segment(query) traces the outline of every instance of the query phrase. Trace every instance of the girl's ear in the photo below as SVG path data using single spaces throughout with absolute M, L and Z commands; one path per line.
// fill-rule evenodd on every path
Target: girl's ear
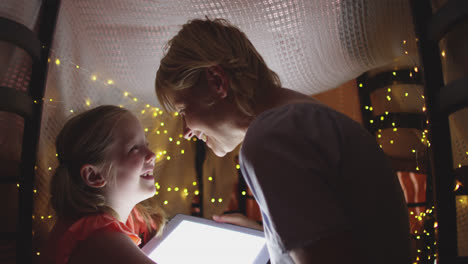
M 228 87 L 228 79 L 226 74 L 224 70 L 221 66 L 217 65 L 216 66 L 212 66 L 208 68 L 205 70 L 207 82 L 210 89 L 218 98 L 222 99 L 227 97 Z
M 85 164 L 80 168 L 80 173 L 81 177 L 86 184 L 90 187 L 95 188 L 101 188 L 105 186 L 107 182 L 103 177 L 99 170 L 96 166 L 89 164 Z

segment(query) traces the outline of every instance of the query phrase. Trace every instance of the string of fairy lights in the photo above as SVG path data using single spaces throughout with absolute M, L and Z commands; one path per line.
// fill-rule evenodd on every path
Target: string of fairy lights
M 428 261 L 436 261 L 437 257 L 436 249 L 437 243 L 435 239 L 435 235 L 437 231 L 438 225 L 433 213 L 434 207 L 433 206 L 418 214 L 413 210 L 409 211 L 410 218 L 413 218 L 423 224 L 420 229 L 417 226 L 411 233 L 416 242 L 421 242 L 416 249 L 414 264 L 424 263 L 428 263 Z M 418 154 L 423 149 L 431 148 L 431 144 L 427 137 L 429 131 L 426 128 L 421 131 L 421 138 L 419 146 L 414 146 L 409 149 L 410 153 L 415 155 L 416 165 L 414 169 L 416 172 L 420 171 L 420 162 Z M 378 116 L 370 115 L 374 117 L 369 120 L 370 125 L 377 121 L 384 121 L 387 116 L 389 116 L 389 111 L 384 111 L 384 114 Z M 388 87 L 383 101 L 392 102 L 392 88 Z M 383 149 L 382 141 L 384 140 L 382 134 L 382 129 L 378 129 L 376 135 L 379 142 L 379 146 Z M 457 197 L 457 203 L 468 206 L 467 196 Z M 409 73 L 409 77 L 412 78 L 419 72 L 419 68 L 416 65 Z M 456 180 L 454 190 L 455 192 L 464 186 L 459 180 Z M 425 98 L 423 94 L 420 94 L 420 98 L 424 101 L 420 112 L 425 113 L 427 109 L 424 102 Z M 393 132 L 397 132 L 399 125 L 395 122 L 391 123 L 392 128 L 390 128 Z M 363 112 L 364 111 L 374 112 L 372 105 L 364 106 Z M 408 97 L 411 94 L 407 91 L 403 91 L 402 98 Z M 392 136 L 388 141 L 391 145 L 396 144 L 395 140 Z M 442 59 L 446 59 L 446 51 L 442 49 L 441 54 Z M 400 71 L 393 71 L 392 75 L 397 77 Z M 362 82 L 357 85 L 361 88 L 365 87 Z M 402 44 L 405 48 L 407 41 L 403 40 Z M 405 55 L 409 54 L 408 50 L 404 50 Z M 458 168 L 462 167 L 462 163 L 458 163 Z M 426 125 L 429 125 L 429 121 L 426 119 Z M 468 156 L 468 151 L 465 151 L 466 155 Z M 376 120 L 377 117 L 381 120 Z
M 184 155 L 185 151 L 183 141 L 191 141 L 184 139 L 182 134 L 170 133 L 166 127 L 165 121 L 171 117 L 176 119 L 180 115 L 176 112 L 172 113 L 166 113 L 157 107 L 147 104 L 142 104 L 141 100 L 131 93 L 120 88 L 115 80 L 111 78 L 102 78 L 85 67 L 83 67 L 66 58 L 51 57 L 48 61 L 58 67 L 64 67 L 68 66 L 80 71 L 92 81 L 105 86 L 111 86 L 115 89 L 121 92 L 122 96 L 131 102 L 144 105 L 141 108 L 140 114 L 146 117 L 150 116 L 154 119 L 159 118 L 160 120 L 156 122 L 159 126 L 150 130 L 147 126 L 144 129 L 146 133 L 150 133 L 156 135 L 166 136 L 168 142 L 180 147 L 175 155 Z M 182 196 L 186 197 L 192 194 L 196 196 L 200 194 L 197 181 L 193 181 L 191 186 L 162 187 L 159 182 L 155 182 L 156 191 L 154 195 L 159 195 L 161 191 L 174 192 L 180 192 Z M 437 258 L 434 247 L 438 244 L 434 240 L 432 245 L 424 244 L 425 248 L 418 248 L 414 264 L 422 262 L 422 252 L 430 252 L 434 254 L 427 254 L 423 257 L 429 260 Z M 434 221 L 432 227 L 432 231 L 425 228 L 421 231 L 415 230 L 411 233 L 416 240 L 422 240 L 428 237 L 433 237 L 434 230 L 437 229 L 438 223 Z M 410 216 L 421 222 L 434 218 L 433 212 L 434 206 L 418 214 L 413 211 L 409 212 Z M 155 151 L 157 162 L 162 161 L 171 161 L 171 154 L 166 150 Z M 428 130 L 424 129 L 421 133 L 421 140 L 420 145 L 424 148 L 432 146 L 427 138 Z M 409 150 L 415 157 L 416 163 L 415 170 L 419 172 L 419 159 L 417 146 Z M 36 220 L 43 220 L 52 219 L 54 215 L 45 215 L 35 216 L 33 213 L 32 218 Z M 388 102 L 392 101 L 392 88 L 388 87 L 384 101 Z M 42 98 L 45 105 L 52 103 L 61 103 L 53 98 Z M 221 204 L 224 199 L 213 197 L 208 200 L 213 204 Z M 419 68 L 415 66 L 409 74 L 411 78 L 419 72 Z M 93 103 L 90 98 L 85 98 L 84 103 L 85 107 L 90 107 Z M 398 132 L 398 123 L 392 122 L 392 132 Z M 379 140 L 383 140 L 382 129 L 379 129 L 376 135 Z M 381 122 L 390 114 L 387 110 L 380 117 Z M 363 110 L 373 112 L 374 110 L 372 106 L 365 106 Z M 456 191 L 462 186 L 461 182 L 457 182 L 454 191 Z M 169 200 L 163 200 L 162 205 L 169 205 Z M 442 50 L 441 54 L 442 58 L 446 58 L 446 52 Z M 405 91 L 402 97 L 409 97 L 409 92 Z M 388 142 L 395 145 L 395 139 L 391 138 Z M 208 182 L 214 182 L 213 176 L 208 177 Z M 426 107 L 424 104 L 420 111 L 426 112 Z M 50 166 L 46 169 L 50 173 L 54 169 Z M 398 76 L 398 71 L 392 71 L 393 76 Z M 68 109 L 71 114 L 75 113 L 75 109 Z M 404 55 L 409 55 L 408 51 L 404 49 Z M 425 100 L 424 95 L 420 94 L 420 99 Z M 240 170 L 240 165 L 236 163 L 236 169 Z M 241 195 L 247 195 L 247 191 L 242 191 Z M 406 46 L 407 41 L 403 40 L 403 46 Z M 368 121 L 374 124 L 374 118 Z M 358 85 L 362 88 L 364 84 L 360 83 Z M 36 251 L 36 255 L 40 255 L 40 251 Z M 51 54 L 56 52 L 51 48 Z M 37 188 L 32 191 L 37 194 Z M 192 141 L 198 140 L 194 137 Z M 16 187 L 21 187 L 18 183 Z M 379 147 L 383 148 L 382 143 Z M 457 165 L 461 168 L 461 164 Z M 118 106 L 123 107 L 123 105 Z

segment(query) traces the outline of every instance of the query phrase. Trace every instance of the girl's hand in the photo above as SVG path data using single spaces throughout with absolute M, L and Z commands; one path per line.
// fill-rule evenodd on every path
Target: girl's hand
M 233 214 L 213 215 L 213 220 L 217 222 L 227 223 L 230 224 L 246 227 L 258 230 L 263 231 L 263 226 L 259 224 L 255 221 L 246 217 L 245 215 L 238 213 L 231 213 Z

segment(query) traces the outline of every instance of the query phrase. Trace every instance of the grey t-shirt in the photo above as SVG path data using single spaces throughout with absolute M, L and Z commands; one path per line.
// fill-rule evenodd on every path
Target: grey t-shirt
M 241 170 L 261 209 L 266 239 L 272 263 L 294 263 L 288 254 L 290 250 L 311 245 L 326 237 L 345 230 L 351 230 L 356 247 L 368 256 L 368 263 L 395 264 L 410 264 L 410 242 L 408 213 L 403 194 L 398 179 L 375 140 L 361 125 L 342 114 L 318 103 L 302 103 L 282 106 L 267 111 L 258 116 L 249 127 L 241 149 L 240 160 Z

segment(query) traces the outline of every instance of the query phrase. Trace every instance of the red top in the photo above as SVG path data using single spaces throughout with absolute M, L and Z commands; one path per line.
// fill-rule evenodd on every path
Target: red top
M 99 230 L 103 230 L 103 229 L 120 232 L 127 234 L 137 246 L 141 243 L 141 239 L 129 227 L 108 214 L 100 214 L 98 215 L 92 215 L 84 217 L 72 224 L 63 234 L 57 242 L 57 250 L 55 256 L 55 263 L 60 264 L 66 264 L 71 254 L 79 242 L 86 240 L 90 235 Z

